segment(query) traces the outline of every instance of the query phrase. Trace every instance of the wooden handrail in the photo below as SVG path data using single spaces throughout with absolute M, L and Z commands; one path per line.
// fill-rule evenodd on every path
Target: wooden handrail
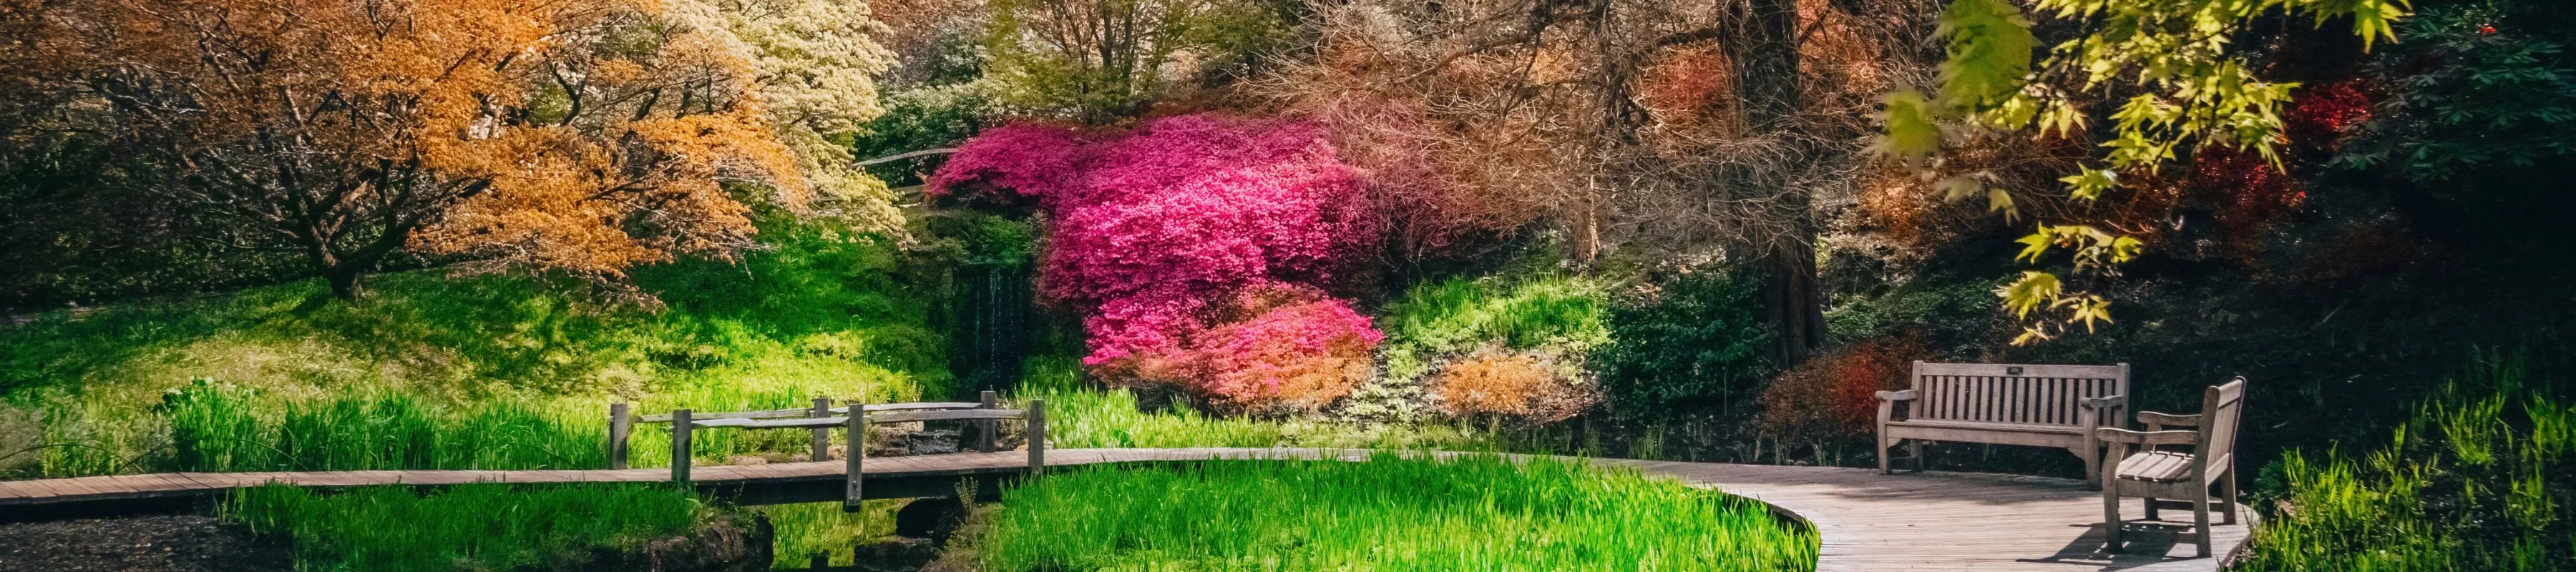
M 632 415 L 630 403 L 611 403 L 608 424 L 610 469 L 627 469 L 631 455 L 629 442 L 633 428 L 636 424 L 665 424 L 674 422 L 674 414 Z M 750 420 L 816 418 L 829 416 L 833 407 L 829 398 L 816 398 L 812 408 L 777 409 L 727 412 L 693 412 L 690 418 L 696 426 L 737 426 L 727 423 L 715 423 L 721 420 L 738 419 Z M 880 412 L 992 408 L 991 404 L 972 402 L 907 402 L 909 403 L 864 404 L 864 411 Z M 828 427 L 810 427 L 814 431 L 811 458 L 818 461 L 829 459 Z M 782 425 L 782 427 L 795 427 L 799 425 Z
M 829 460 L 828 431 L 834 426 L 844 426 L 849 443 L 845 469 L 845 511 L 859 511 L 869 424 L 955 420 L 976 422 L 982 429 L 975 448 L 987 453 L 994 451 L 994 422 L 1002 420 L 1025 420 L 1027 437 L 1027 473 L 1033 477 L 1044 475 L 1046 459 L 1045 399 L 1029 399 L 1026 409 L 999 409 L 997 394 L 985 390 L 977 403 L 936 402 L 868 405 L 856 403 L 846 405 L 841 416 L 829 416 L 830 399 L 817 398 L 811 408 L 699 414 L 680 408 L 665 416 L 629 416 L 627 403 L 611 404 L 611 444 L 612 468 L 624 468 L 628 433 L 632 422 L 666 420 L 671 424 L 671 481 L 684 484 L 690 481 L 693 433 L 700 428 L 803 429 L 814 431 L 812 460 Z
M 771 419 L 808 417 L 812 410 L 808 408 L 793 408 L 732 412 L 710 412 L 693 414 L 693 418 L 700 421 L 718 419 Z M 982 404 L 971 402 L 914 402 L 909 403 L 869 404 L 864 406 L 868 412 L 889 411 L 964 409 L 978 409 Z M 655 414 L 636 417 L 635 423 L 669 423 L 673 417 L 668 414 Z

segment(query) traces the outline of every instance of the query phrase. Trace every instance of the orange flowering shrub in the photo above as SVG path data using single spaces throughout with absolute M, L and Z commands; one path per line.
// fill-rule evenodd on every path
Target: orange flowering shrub
M 1757 420 L 1758 430 L 1764 437 L 1788 441 L 1811 442 L 1872 434 L 1877 405 L 1876 391 L 1902 389 L 1912 361 L 1933 357 L 1922 337 L 1911 334 L 1892 338 L 1875 340 L 1828 350 L 1780 376 L 1761 396 L 1762 411 Z
M 1463 416 L 1478 414 L 1502 415 L 1533 423 L 1544 423 L 1572 417 L 1600 400 L 1595 385 L 1563 375 L 1557 366 L 1529 353 L 1486 350 L 1453 362 L 1432 380 L 1432 390 L 1440 407 L 1450 415 Z

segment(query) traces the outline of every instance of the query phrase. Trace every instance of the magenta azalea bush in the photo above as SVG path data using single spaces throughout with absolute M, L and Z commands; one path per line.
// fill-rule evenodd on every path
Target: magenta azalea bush
M 1282 360 L 1373 347 L 1381 335 L 1347 303 L 1323 293 L 1357 289 L 1368 279 L 1385 227 L 1358 171 L 1340 161 L 1321 128 L 1306 122 L 1246 119 L 1204 114 L 1157 119 L 1135 130 L 1088 132 L 1025 123 L 989 130 L 962 146 L 929 182 L 933 196 L 968 193 L 1005 203 L 1036 204 L 1050 219 L 1039 287 L 1046 298 L 1083 310 L 1092 348 L 1084 363 L 1144 381 L 1165 376 L 1215 397 L 1249 401 L 1275 398 L 1281 379 L 1266 373 L 1291 368 Z M 1254 361 L 1198 359 L 1211 348 L 1261 343 L 1295 350 Z M 1279 292 L 1304 292 L 1305 301 L 1244 315 L 1238 296 L 1277 297 Z

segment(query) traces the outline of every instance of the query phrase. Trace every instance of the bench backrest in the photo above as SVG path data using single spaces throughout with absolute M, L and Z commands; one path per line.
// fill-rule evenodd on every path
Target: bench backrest
M 2129 368 L 2126 363 L 2106 366 L 2075 365 L 1930 363 L 1915 361 L 1910 376 L 1918 401 L 1907 409 L 1911 419 L 2044 425 L 2086 426 L 2086 411 L 2079 405 L 2084 399 L 2129 395 Z
M 2196 453 L 2212 467 L 2232 467 L 2232 454 L 2241 419 L 2245 382 L 2244 378 L 2238 377 L 2228 383 L 2207 388 L 2205 392 L 2200 427 L 2198 428 L 2201 446 Z

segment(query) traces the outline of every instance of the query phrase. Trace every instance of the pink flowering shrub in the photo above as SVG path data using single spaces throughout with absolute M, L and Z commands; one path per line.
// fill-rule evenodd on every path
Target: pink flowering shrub
M 989 130 L 963 145 L 929 181 L 933 198 L 962 193 L 1012 204 L 1036 203 L 1050 218 L 1039 288 L 1047 298 L 1083 311 L 1092 346 L 1085 364 L 1141 382 L 1192 371 L 1184 382 L 1224 400 L 1268 399 L 1289 394 L 1338 397 L 1329 385 L 1289 390 L 1286 372 L 1296 356 L 1321 358 L 1352 347 L 1373 347 L 1379 334 L 1343 302 L 1327 300 L 1321 292 L 1356 289 L 1368 276 L 1385 228 L 1357 170 L 1342 164 L 1321 128 L 1305 122 L 1243 119 L 1204 114 L 1162 118 L 1131 131 L 1078 132 L 1056 127 L 1017 125 Z M 1257 360 L 1196 360 L 1208 343 L 1251 344 L 1247 339 L 1281 343 Z M 1239 295 L 1279 297 L 1281 292 L 1315 292 L 1298 303 L 1245 313 Z M 1359 320 L 1351 323 L 1326 308 Z
M 1309 289 L 1278 286 L 1254 286 L 1237 295 L 1233 311 L 1250 314 L 1200 334 L 1187 355 L 1197 375 L 1184 383 L 1224 405 L 1245 410 L 1316 410 L 1346 396 L 1373 372 L 1373 352 L 1384 336 L 1343 300 L 1325 297 Z

